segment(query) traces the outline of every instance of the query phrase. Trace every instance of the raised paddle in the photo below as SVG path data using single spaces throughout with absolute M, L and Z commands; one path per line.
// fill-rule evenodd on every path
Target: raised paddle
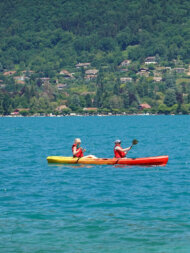
M 138 140 L 134 139 L 132 142 L 131 149 L 134 145 L 138 144 Z
M 138 140 L 134 139 L 132 142 L 132 146 L 131 144 L 130 149 L 126 152 L 126 156 L 127 154 L 132 147 L 137 144 L 138 144 Z

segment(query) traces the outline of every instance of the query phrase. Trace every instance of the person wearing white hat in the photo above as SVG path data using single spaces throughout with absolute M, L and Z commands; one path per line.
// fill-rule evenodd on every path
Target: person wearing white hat
M 85 157 L 86 158 L 97 158 L 96 156 L 92 155 L 84 156 L 84 151 L 85 153 L 86 149 L 82 149 L 84 148 L 80 147 L 81 143 L 81 139 L 80 138 L 76 138 L 73 145 L 72 144 L 72 149 L 73 157 L 76 158 L 76 157 L 79 158 Z
M 124 148 L 124 150 L 121 146 L 121 140 L 117 140 L 115 141 L 114 152 L 115 158 L 124 158 L 128 152 L 131 148 L 132 147 Z

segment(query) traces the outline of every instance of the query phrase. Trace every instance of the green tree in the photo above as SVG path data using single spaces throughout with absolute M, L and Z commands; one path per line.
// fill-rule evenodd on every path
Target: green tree
M 113 96 L 109 99 L 110 107 L 113 109 L 119 109 L 123 108 L 123 99 L 122 101 L 121 97 L 115 95 Z
M 164 80 L 166 85 L 166 88 L 170 89 L 169 88 L 175 89 L 174 88 L 176 87 L 176 83 L 175 76 L 173 74 L 169 74 L 168 76 L 167 74 Z
M 173 89 L 168 89 L 166 92 L 166 94 L 164 100 L 164 105 L 165 103 L 168 107 L 172 106 L 177 103 L 175 90 Z
M 117 80 L 114 86 L 114 93 L 115 95 L 119 95 L 120 93 L 120 80 L 118 77 Z
M 122 97 L 123 97 L 124 108 L 129 108 L 129 95 L 127 90 L 123 95 Z
M 0 72 L 3 72 L 3 66 L 1 62 L 0 63 Z
M 11 108 L 12 110 L 11 105 L 11 100 L 9 96 L 7 95 L 5 95 L 3 99 L 2 105 L 3 109 L 4 116 L 5 115 L 9 115 L 11 112 Z
M 86 102 L 86 106 L 89 107 L 93 106 L 92 105 L 92 100 L 90 94 L 87 94 L 85 97 Z
M 98 88 L 94 99 L 94 106 L 101 107 L 103 102 L 103 93 L 101 88 Z
M 0 92 L 0 114 L 1 116 L 4 112 L 3 105 L 2 106 L 3 100 L 4 95 Z
M 78 95 L 74 94 L 74 96 L 73 94 L 69 102 L 69 107 L 74 111 L 76 111 L 79 107 L 80 109 L 80 99 Z
M 180 105 L 183 103 L 183 95 L 180 91 L 176 91 L 176 100 L 179 106 Z
M 184 114 L 189 114 L 190 110 L 190 106 L 188 105 L 182 105 L 181 108 L 181 112 Z
M 37 86 L 40 87 L 41 87 L 43 83 L 41 79 L 37 79 L 36 82 Z
M 158 113 L 160 113 L 169 114 L 170 112 L 169 106 L 168 108 L 165 104 L 160 104 L 158 108 Z
M 37 112 L 37 111 L 39 108 L 39 102 L 37 98 L 36 97 L 32 97 L 30 101 L 30 108 L 33 113 Z

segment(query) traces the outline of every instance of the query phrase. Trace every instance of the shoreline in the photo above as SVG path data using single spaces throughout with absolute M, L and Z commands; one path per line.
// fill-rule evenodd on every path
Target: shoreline
M 92 116 L 103 117 L 120 116 L 185 116 L 190 115 L 190 114 L 151 114 L 147 113 L 143 114 L 76 114 L 72 113 L 74 114 L 60 115 L 48 115 L 50 114 L 44 115 L 25 115 L 27 116 L 19 115 L 0 115 L 0 118 L 20 118 L 33 117 L 31 118 L 37 117 L 41 117 L 39 118 L 46 117 L 79 117 L 94 117 Z

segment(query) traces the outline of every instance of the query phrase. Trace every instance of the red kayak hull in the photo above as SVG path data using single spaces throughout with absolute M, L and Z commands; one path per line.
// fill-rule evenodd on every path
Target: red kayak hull
M 156 157 L 137 158 L 124 158 L 119 160 L 118 163 L 118 164 L 129 165 L 133 165 L 150 166 L 165 166 L 167 164 L 169 157 L 167 156 L 158 156 Z

